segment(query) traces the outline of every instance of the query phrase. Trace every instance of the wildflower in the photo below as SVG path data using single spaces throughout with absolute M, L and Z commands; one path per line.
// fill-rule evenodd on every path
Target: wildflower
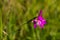
M 42 10 L 40 10 L 40 12 L 37 18 L 33 20 L 34 26 L 35 29 L 37 27 L 35 26 L 40 26 L 40 28 L 44 28 L 45 23 L 46 25 L 46 21 L 42 16 Z

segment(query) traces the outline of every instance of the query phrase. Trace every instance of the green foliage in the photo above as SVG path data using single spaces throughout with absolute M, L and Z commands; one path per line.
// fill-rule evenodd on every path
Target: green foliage
M 60 1 L 60 0 L 0 0 L 0 40 L 60 40 L 60 3 L 59 5 Z M 43 12 L 43 17 L 47 20 L 47 24 L 45 25 L 44 29 L 42 29 L 39 27 L 38 26 L 35 30 L 33 24 L 31 20 L 36 17 L 38 17 L 36 16 L 40 13 L 39 12 L 42 8 Z

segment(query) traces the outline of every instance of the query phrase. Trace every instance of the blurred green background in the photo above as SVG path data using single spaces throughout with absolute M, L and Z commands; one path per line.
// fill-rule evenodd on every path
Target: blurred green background
M 0 0 L 0 40 L 60 40 L 60 0 Z M 28 22 L 30 20 L 37 16 L 39 13 L 39 12 L 42 8 L 43 12 L 43 17 L 46 19 L 47 23 L 44 27 L 43 31 L 42 29 L 39 28 L 41 27 L 37 27 L 35 30 L 32 22 Z M 26 23 L 27 21 L 28 23 Z

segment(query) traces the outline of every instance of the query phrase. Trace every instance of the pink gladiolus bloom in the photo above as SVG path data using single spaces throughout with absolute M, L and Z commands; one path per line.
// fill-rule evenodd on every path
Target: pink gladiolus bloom
M 42 10 L 40 10 L 40 12 L 36 20 L 35 18 L 33 21 L 34 25 L 34 28 L 36 28 L 36 26 L 40 26 L 40 28 L 44 28 L 45 23 L 46 25 L 46 21 L 42 16 Z

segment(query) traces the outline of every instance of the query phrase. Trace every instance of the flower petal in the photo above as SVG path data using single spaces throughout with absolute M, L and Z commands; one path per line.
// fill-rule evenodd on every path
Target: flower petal
M 46 23 L 46 20 L 38 20 L 37 23 L 37 25 L 41 27 L 42 29 Z
M 37 20 L 38 19 L 39 20 L 43 20 L 44 18 L 42 16 L 38 16 Z
M 34 28 L 38 27 L 36 26 L 38 25 L 34 24 Z
M 46 20 L 42 20 L 42 24 L 46 24 Z
M 44 28 L 44 24 L 42 24 L 41 23 L 40 28 Z
M 35 20 L 37 19 L 33 20 L 34 27 L 35 29 L 37 25 L 36 24 L 37 20 Z

